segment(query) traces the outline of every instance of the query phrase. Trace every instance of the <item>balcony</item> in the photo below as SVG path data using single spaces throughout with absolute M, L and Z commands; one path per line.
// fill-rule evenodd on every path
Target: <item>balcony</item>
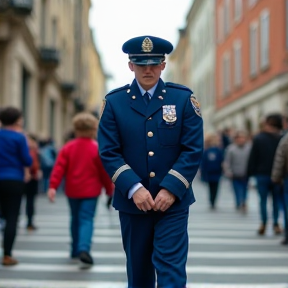
M 39 49 L 41 63 L 45 68 L 49 68 L 54 69 L 59 65 L 60 61 L 60 54 L 58 49 L 52 48 L 43 47 Z
M 1 0 L 0 3 L 0 13 L 8 12 L 10 10 L 14 11 L 17 15 L 29 16 L 31 13 L 33 9 L 33 0 Z
M 70 94 L 76 90 L 76 85 L 74 83 L 70 82 L 62 82 L 61 87 L 61 88 L 65 95 L 66 94 Z
M 85 110 L 85 103 L 84 105 L 83 100 L 78 97 L 79 98 L 75 98 L 74 101 L 74 108 L 76 113 L 77 113 L 81 112 Z

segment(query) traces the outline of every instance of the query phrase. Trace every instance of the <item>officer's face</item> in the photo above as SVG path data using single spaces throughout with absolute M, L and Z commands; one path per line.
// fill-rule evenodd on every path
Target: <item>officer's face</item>
M 161 73 L 165 68 L 166 63 L 164 62 L 158 65 L 150 65 L 140 66 L 129 62 L 129 69 L 135 73 L 135 77 L 139 83 L 146 91 L 155 86 L 158 81 L 160 77 Z

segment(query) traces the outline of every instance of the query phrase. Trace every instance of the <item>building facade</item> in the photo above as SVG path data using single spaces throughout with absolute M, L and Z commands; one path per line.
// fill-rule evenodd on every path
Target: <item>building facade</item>
M 204 129 L 206 133 L 214 130 L 213 119 L 215 104 L 215 70 L 216 48 L 214 38 L 215 40 L 215 12 L 216 2 L 212 0 L 195 0 L 192 5 L 187 15 L 185 29 L 180 29 L 180 34 L 179 41 L 174 51 L 169 59 L 169 80 L 191 87 L 197 99 L 201 104 L 201 111 L 204 121 Z
M 265 0 L 216 0 L 216 8 L 217 12 L 216 19 L 217 38 L 216 61 L 216 102 L 215 125 L 219 128 L 229 127 L 236 128 L 243 128 L 253 133 L 257 131 L 262 118 L 269 113 L 276 112 L 287 114 L 288 110 L 288 15 L 288 1 L 284 0 L 275 1 Z
M 187 28 L 189 36 L 189 43 L 192 56 L 189 68 L 189 73 L 190 85 L 193 89 L 195 95 L 201 104 L 201 112 L 203 117 L 204 129 L 205 133 L 213 131 L 215 129 L 213 121 L 215 106 L 215 70 L 216 48 L 214 38 L 215 40 L 215 2 L 210 0 L 195 0 L 187 16 Z
M 90 78 L 90 70 L 99 68 L 92 65 L 100 65 L 95 61 L 90 61 L 90 56 L 98 55 L 95 48 L 88 23 L 90 0 L 79 1 L 75 0 L 57 0 L 53 1 L 45 0 L 19 0 L 7 1 L 0 1 L 0 107 L 13 105 L 23 110 L 25 122 L 25 130 L 41 137 L 53 137 L 58 147 L 63 143 L 65 134 L 71 127 L 71 119 L 76 112 L 85 109 L 91 97 L 103 97 L 103 95 L 91 95 L 93 79 Z

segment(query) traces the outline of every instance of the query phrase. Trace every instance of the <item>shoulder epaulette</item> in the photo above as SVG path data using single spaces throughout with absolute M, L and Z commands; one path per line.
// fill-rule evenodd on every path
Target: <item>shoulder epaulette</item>
M 127 85 L 114 89 L 109 92 L 106 96 L 108 96 L 117 92 L 123 90 L 127 89 L 130 85 L 131 84 L 127 84 Z
M 185 90 L 191 92 L 189 93 L 193 93 L 192 90 L 187 87 L 183 85 L 178 84 L 170 82 L 166 82 L 165 85 L 165 86 L 173 88 Z

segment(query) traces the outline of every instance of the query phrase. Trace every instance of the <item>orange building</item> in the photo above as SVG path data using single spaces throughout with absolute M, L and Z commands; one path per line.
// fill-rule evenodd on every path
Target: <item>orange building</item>
M 216 111 L 214 122 L 218 128 L 230 127 L 245 128 L 253 132 L 257 131 L 259 123 L 264 116 L 271 112 L 288 113 L 288 0 L 216 0 L 216 82 Z

